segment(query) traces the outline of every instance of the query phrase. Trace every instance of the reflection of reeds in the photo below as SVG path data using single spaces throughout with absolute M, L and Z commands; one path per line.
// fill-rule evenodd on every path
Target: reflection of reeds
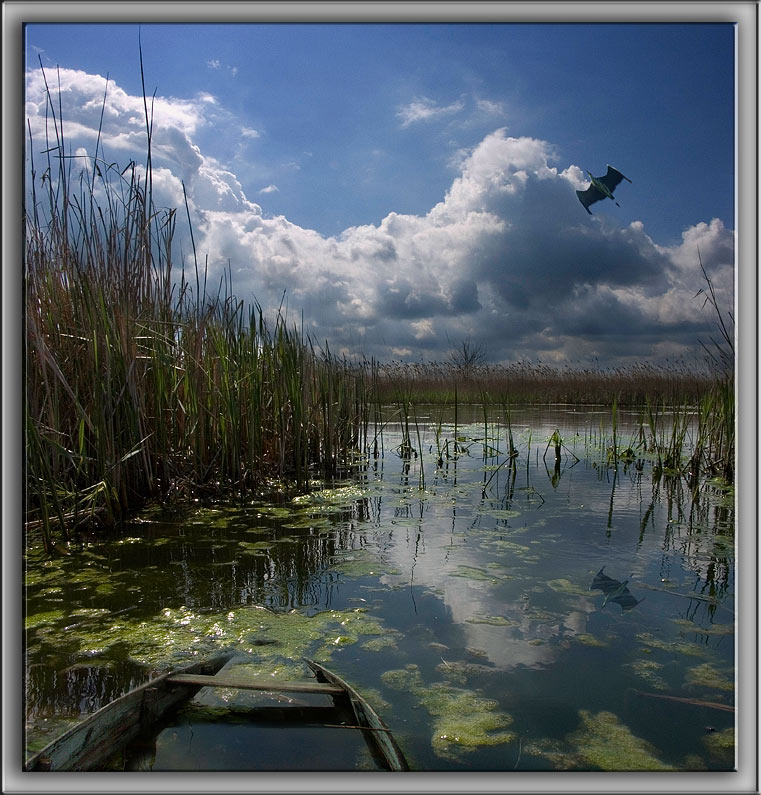
M 66 540 L 70 527 L 86 519 L 108 525 L 151 496 L 234 493 L 258 487 L 270 477 L 292 477 L 303 482 L 314 465 L 332 472 L 366 444 L 370 383 L 367 368 L 357 369 L 325 350 L 318 350 L 279 313 L 269 324 L 257 304 L 248 308 L 234 298 L 227 275 L 216 293 L 208 292 L 196 268 L 195 291 L 183 271 L 176 278 L 171 257 L 176 211 L 156 209 L 151 200 L 150 122 L 147 167 L 142 169 L 132 162 L 123 172 L 95 157 L 85 163 L 78 183 L 71 177 L 72 159 L 64 154 L 64 125 L 50 99 L 52 140 L 46 142 L 45 170 L 38 176 L 33 158 L 30 165 L 31 204 L 26 211 L 26 359 L 27 519 L 40 527 L 49 547 L 55 530 Z

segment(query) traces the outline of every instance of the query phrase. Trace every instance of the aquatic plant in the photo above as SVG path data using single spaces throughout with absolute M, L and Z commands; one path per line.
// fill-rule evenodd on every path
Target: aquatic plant
M 507 730 L 514 720 L 510 715 L 497 709 L 498 704 L 495 700 L 483 698 L 472 691 L 456 688 L 440 682 L 430 685 L 426 684 L 416 664 L 409 664 L 405 668 L 388 671 L 380 677 L 387 687 L 411 693 L 434 718 L 431 742 L 434 752 L 442 758 L 457 759 L 479 747 L 512 743 L 516 738 L 515 734 Z
M 731 679 L 710 663 L 706 662 L 688 670 L 685 679 L 685 687 L 700 687 L 733 692 L 735 688 L 734 678 Z
M 98 144 L 78 176 L 65 149 L 64 121 L 51 87 L 48 101 L 55 138 L 44 143 L 44 170 L 38 174 L 34 154 L 41 144 L 29 138 L 30 199 L 25 211 L 25 346 L 26 528 L 40 532 L 49 551 L 80 528 L 110 527 L 149 498 L 172 499 L 247 492 L 275 477 L 306 483 L 314 469 L 330 474 L 357 461 L 355 454 L 366 446 L 371 373 L 319 347 L 280 312 L 269 322 L 257 302 L 247 307 L 233 295 L 231 274 L 225 274 L 215 293 L 207 284 L 207 267 L 195 263 L 195 278 L 173 264 L 173 240 L 178 219 L 176 210 L 154 206 L 151 185 L 151 123 L 146 105 L 146 166 L 130 163 L 123 170 L 98 158 Z
M 702 741 L 709 755 L 713 758 L 723 761 L 729 765 L 733 765 L 735 754 L 735 731 L 733 727 L 729 727 L 720 731 L 711 731 L 707 733 L 702 737 Z
M 547 757 L 557 770 L 593 770 L 615 772 L 654 771 L 668 771 L 677 769 L 656 757 L 656 749 L 648 742 L 634 735 L 631 731 L 615 714 L 605 711 L 596 713 L 586 710 L 579 710 L 580 726 L 566 736 L 562 742 L 540 739 L 534 739 L 524 745 L 525 750 L 535 755 Z

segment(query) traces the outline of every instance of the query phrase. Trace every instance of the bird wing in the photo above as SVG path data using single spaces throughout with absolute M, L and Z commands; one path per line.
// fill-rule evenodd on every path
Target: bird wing
M 605 195 L 592 185 L 584 191 L 577 190 L 576 192 L 580 201 L 587 211 L 587 212 L 591 214 L 588 208 L 592 204 L 605 198 Z
M 603 176 L 598 178 L 600 182 L 606 185 L 611 192 L 624 180 L 632 182 L 619 171 L 608 164 L 607 173 Z

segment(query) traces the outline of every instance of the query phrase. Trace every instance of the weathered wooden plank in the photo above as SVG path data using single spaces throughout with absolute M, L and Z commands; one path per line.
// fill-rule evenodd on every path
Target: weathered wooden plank
M 316 681 L 312 682 L 279 681 L 267 679 L 259 680 L 242 679 L 231 676 L 220 675 L 216 676 L 183 673 L 171 675 L 166 681 L 170 684 L 194 685 L 263 691 L 268 692 L 318 693 L 330 695 L 339 695 L 344 692 L 343 688 L 334 684 L 321 683 Z

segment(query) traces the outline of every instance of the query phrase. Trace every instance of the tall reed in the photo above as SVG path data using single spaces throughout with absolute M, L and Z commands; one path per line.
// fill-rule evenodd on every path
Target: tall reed
M 370 386 L 367 369 L 354 367 L 302 335 L 281 313 L 268 323 L 260 305 L 247 306 L 233 296 L 229 280 L 211 293 L 196 268 L 195 285 L 173 268 L 173 242 L 177 220 L 176 210 L 155 207 L 151 193 L 151 114 L 146 107 L 148 153 L 145 168 L 132 163 L 122 170 L 93 155 L 76 174 L 66 148 L 65 124 L 49 91 L 49 126 L 53 135 L 41 145 L 29 136 L 29 201 L 25 210 L 25 348 L 26 518 L 29 526 L 39 527 L 49 549 L 83 522 L 109 526 L 148 498 L 243 493 L 263 486 L 269 479 L 287 477 L 303 483 L 315 469 L 327 474 L 350 462 L 366 443 Z M 43 172 L 38 173 L 33 153 L 44 148 Z

